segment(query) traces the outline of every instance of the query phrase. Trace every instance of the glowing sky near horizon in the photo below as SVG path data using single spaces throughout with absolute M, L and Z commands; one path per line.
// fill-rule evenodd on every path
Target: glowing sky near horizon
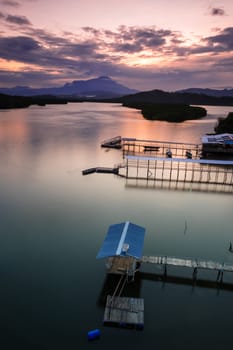
M 181 0 L 126 0 L 122 1 L 102 0 L 95 1 L 91 0 L 0 0 L 0 87 L 11 87 L 17 85 L 25 85 L 33 87 L 58 86 L 73 80 L 85 80 L 105 75 L 125 85 L 139 90 L 162 89 L 168 91 L 191 87 L 203 87 L 218 88 L 233 87 L 233 0 L 197 0 L 193 1 Z

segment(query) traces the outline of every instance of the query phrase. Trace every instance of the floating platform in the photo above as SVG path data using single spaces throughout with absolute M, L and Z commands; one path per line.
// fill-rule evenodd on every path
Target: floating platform
M 114 168 L 100 167 L 96 167 L 92 168 L 89 168 L 82 171 L 83 176 L 84 175 L 88 175 L 94 173 L 110 173 L 117 174 L 119 173 L 119 169 L 118 167 Z
M 108 294 L 104 315 L 104 319 L 103 321 L 104 325 L 121 327 L 124 328 L 134 328 L 140 330 L 144 329 L 144 299 L 140 298 L 122 297 L 113 297 Z
M 106 140 L 105 140 L 101 143 L 101 147 L 110 148 L 121 149 L 122 145 L 121 144 L 121 136 L 116 136 L 116 137 Z

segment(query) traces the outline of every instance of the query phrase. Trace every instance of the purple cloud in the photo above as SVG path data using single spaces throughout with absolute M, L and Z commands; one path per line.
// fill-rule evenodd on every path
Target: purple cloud
M 216 67 L 223 67 L 225 62 L 226 71 L 232 71 L 232 56 L 230 52 L 233 47 L 233 27 L 222 29 L 215 35 L 204 38 L 194 47 L 187 45 L 181 33 L 168 30 L 162 30 L 155 27 L 132 27 L 120 26 L 117 31 L 95 29 L 91 27 L 85 27 L 78 37 L 72 33 L 63 33 L 63 36 L 57 36 L 44 30 L 35 28 L 31 25 L 16 20 L 16 24 L 23 28 L 24 35 L 13 37 L 0 37 L 0 58 L 7 60 L 22 62 L 28 65 L 28 69 L 20 72 L 9 72 L 9 77 L 4 71 L 0 72 L 0 80 L 7 84 L 14 76 L 16 85 L 28 84 L 32 85 L 33 81 L 42 79 L 47 85 L 72 80 L 76 77 L 90 78 L 102 75 L 108 75 L 125 83 L 127 79 L 139 84 L 140 79 L 150 82 L 157 81 L 164 88 L 165 84 L 172 86 L 172 84 L 186 84 L 189 80 L 197 83 L 205 80 L 211 82 L 211 78 L 207 78 L 209 73 L 213 78 L 212 69 L 216 72 Z M 124 63 L 124 59 L 131 53 L 140 58 L 147 57 L 148 53 L 157 57 L 167 64 L 166 70 L 152 65 L 131 67 Z M 211 62 L 207 60 L 205 53 L 210 54 Z M 192 68 L 187 68 L 190 61 Z M 228 58 L 224 60 L 225 52 Z M 204 69 L 198 70 L 199 65 Z M 221 53 L 221 61 L 218 57 Z M 174 59 L 176 68 L 174 69 Z
M 6 20 L 7 22 L 19 25 L 31 25 L 30 21 L 24 16 L 8 15 L 7 14 Z
M 233 50 L 233 27 L 228 27 L 221 31 L 220 34 L 213 36 L 209 37 L 205 39 L 208 44 L 210 44 L 213 51 L 228 51 Z
M 225 14 L 225 13 L 224 9 L 220 8 L 212 8 L 210 14 L 213 16 L 224 16 Z
M 2 5 L 14 7 L 19 7 L 20 5 L 18 1 L 8 0 L 1 0 L 0 2 Z

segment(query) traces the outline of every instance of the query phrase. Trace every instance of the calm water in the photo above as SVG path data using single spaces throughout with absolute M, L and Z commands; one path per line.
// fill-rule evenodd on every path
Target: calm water
M 50 349 L 102 349 L 129 348 L 140 349 L 147 346 L 156 349 L 230 349 L 232 342 L 233 292 L 145 280 L 141 281 L 140 295 L 145 301 L 145 329 L 141 332 L 105 327 L 101 326 L 105 307 L 98 302 L 105 279 L 104 261 L 95 259 L 109 225 L 127 220 L 146 228 L 144 255 L 157 254 L 208 259 L 233 263 L 233 255 L 227 251 L 229 240 L 233 241 L 232 220 L 232 195 L 188 190 L 179 191 L 128 185 L 125 180 L 108 174 L 97 174 L 82 176 L 82 169 L 94 166 L 111 166 L 122 161 L 121 151 L 101 149 L 100 144 L 104 139 L 118 135 L 129 137 L 199 143 L 204 132 L 212 132 L 218 116 L 225 117 L 232 108 L 224 107 L 207 107 L 208 116 L 201 120 L 174 124 L 145 121 L 139 112 L 116 105 L 83 103 L 60 106 L 32 107 L 28 109 L 0 111 L 0 297 L 0 349 Z M 87 331 L 100 327 L 102 337 L 94 343 L 87 343 Z M 184 275 L 191 276 L 191 271 L 183 270 Z M 226 280 L 233 281 L 233 277 L 225 275 Z M 185 220 L 187 224 L 187 231 L 184 236 Z

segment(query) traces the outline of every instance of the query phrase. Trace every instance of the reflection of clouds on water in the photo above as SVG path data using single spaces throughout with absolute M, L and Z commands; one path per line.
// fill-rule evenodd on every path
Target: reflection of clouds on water
M 80 172 L 80 169 L 78 168 L 73 169 L 67 170 L 67 174 L 70 175 L 74 175 L 78 172 Z
M 190 124 L 194 125 L 201 124 L 216 124 L 217 120 L 218 119 L 210 118 L 206 118 L 208 117 L 201 119 L 197 120 L 199 121 L 193 120 L 189 120 L 184 122 L 184 124 Z
M 57 323 L 63 330 L 65 322 L 70 319 L 67 329 L 76 329 L 77 324 L 82 325 L 83 335 L 90 325 L 89 316 L 86 322 L 82 316 L 87 312 L 87 304 L 82 302 L 88 298 L 92 301 L 88 307 L 91 311 L 93 320 L 99 319 L 100 311 L 95 304 L 101 290 L 105 271 L 104 262 L 97 261 L 95 257 L 110 224 L 129 220 L 146 228 L 146 234 L 143 254 L 148 255 L 160 254 L 169 256 L 202 258 L 224 262 L 228 254 L 227 245 L 232 238 L 232 196 L 219 193 L 210 193 L 192 190 L 176 190 L 166 187 L 164 181 L 149 188 L 149 182 L 138 182 L 134 188 L 124 179 L 111 174 L 95 174 L 88 176 L 81 175 L 83 169 L 99 166 L 111 166 L 122 162 L 122 151 L 113 149 L 107 151 L 99 146 L 102 140 L 119 135 L 141 137 L 151 139 L 196 139 L 211 125 L 198 121 L 179 124 L 147 121 L 140 116 L 136 110 L 122 109 L 118 106 L 93 104 L 71 105 L 64 106 L 50 106 L 43 108 L 37 107 L 0 114 L 0 144 L 0 166 L 1 265 L 2 275 L 1 292 L 3 296 L 1 308 L 2 324 L 7 321 L 3 315 L 8 315 L 10 329 L 19 329 L 20 321 L 22 325 L 21 332 L 25 337 L 30 325 L 24 323 L 21 316 L 26 311 L 27 318 L 34 326 L 39 335 L 47 334 L 55 315 L 55 330 Z M 187 320 L 187 309 L 192 321 L 195 313 L 195 325 L 199 325 L 198 331 L 203 337 L 202 329 L 212 329 L 216 324 L 216 318 L 222 325 L 217 324 L 216 328 L 226 329 L 231 323 L 232 296 L 220 293 L 216 298 L 212 292 L 202 288 L 201 297 L 194 298 L 198 290 L 190 297 L 186 286 L 166 284 L 166 299 L 161 293 L 161 283 L 154 282 L 143 280 L 142 291 L 148 305 L 147 310 L 156 310 L 160 317 L 161 332 L 166 329 L 167 315 L 171 315 L 171 307 L 178 305 L 173 311 L 175 325 Z M 150 311 L 147 315 L 147 325 L 153 325 L 155 313 Z M 145 335 L 151 339 L 154 335 L 154 328 L 149 326 Z M 131 343 L 135 341 L 135 334 L 127 333 Z M 32 313 L 32 300 L 36 301 L 38 308 L 34 308 Z M 158 266 L 158 272 L 163 274 L 164 266 Z M 91 273 L 91 278 L 86 278 L 87 273 Z M 4 130 L 8 131 L 4 139 Z M 80 280 L 84 285 L 80 289 Z M 74 313 L 76 318 L 74 325 L 73 320 Z M 173 271 L 169 267 L 168 274 Z M 227 258 L 233 259 L 233 254 Z

